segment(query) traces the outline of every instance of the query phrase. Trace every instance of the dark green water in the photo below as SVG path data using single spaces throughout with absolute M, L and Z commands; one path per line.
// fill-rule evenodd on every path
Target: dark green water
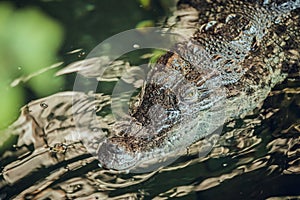
M 296 199 L 300 198 L 300 150 L 300 77 L 295 75 L 290 77 L 281 84 L 275 87 L 260 109 L 256 110 L 245 118 L 231 122 L 225 126 L 221 138 L 210 154 L 200 159 L 196 153 L 192 151 L 198 148 L 191 148 L 191 153 L 178 159 L 174 164 L 154 173 L 138 175 L 125 174 L 117 175 L 99 169 L 96 161 L 90 160 L 87 154 L 52 166 L 48 166 L 33 171 L 21 179 L 10 184 L 1 184 L 0 199 L 12 199 L 23 192 L 21 196 L 27 199 L 109 199 L 167 199 L 171 198 L 190 199 L 261 199 L 292 196 Z M 34 5 L 60 22 L 65 30 L 65 40 L 59 54 L 61 58 L 66 64 L 83 59 L 86 54 L 103 40 L 119 32 L 134 28 L 139 22 L 150 19 L 157 23 L 169 13 L 167 8 L 158 1 L 153 1 L 150 9 L 142 8 L 137 1 L 111 1 L 14 1 L 15 5 L 20 8 Z M 1 161 L 1 168 L 17 159 L 17 155 L 12 153 L 12 157 Z M 65 90 L 72 89 L 72 75 L 70 75 Z M 77 53 L 71 54 L 66 53 L 76 49 L 83 49 Z M 29 187 L 38 187 L 32 191 Z M 76 163 L 74 167 L 71 163 Z M 69 169 L 65 171 L 67 165 Z

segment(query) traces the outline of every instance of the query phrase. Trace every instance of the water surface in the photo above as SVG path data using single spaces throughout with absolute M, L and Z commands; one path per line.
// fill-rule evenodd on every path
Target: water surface
M 238 119 L 230 122 L 225 125 L 220 139 L 211 152 L 206 157 L 199 157 L 198 150 L 200 144 L 196 144 L 188 149 L 188 153 L 169 166 L 153 172 L 141 174 L 120 174 L 99 168 L 97 160 L 93 159 L 82 147 L 80 143 L 69 144 L 68 146 L 36 147 L 31 145 L 23 148 L 12 148 L 4 153 L 1 158 L 1 169 L 12 170 L 11 173 L 2 173 L 0 185 L 0 199 L 24 198 L 29 199 L 103 199 L 107 198 L 120 199 L 166 199 L 178 197 L 182 199 L 262 199 L 280 197 L 300 199 L 300 162 L 299 158 L 300 136 L 300 79 L 298 74 L 292 74 L 283 83 L 275 87 L 262 106 L 251 113 L 243 119 Z M 89 1 L 89 3 L 77 1 L 72 2 L 50 1 L 15 1 L 17 6 L 22 7 L 33 5 L 38 7 L 62 23 L 66 31 L 65 40 L 60 52 L 61 59 L 67 64 L 82 59 L 96 45 L 109 36 L 134 27 L 141 21 L 150 19 L 157 23 L 165 17 L 168 13 L 158 1 L 153 1 L 153 6 L 149 9 L 142 8 L 137 1 L 120 1 L 114 0 L 105 2 Z M 72 89 L 72 75 L 70 75 L 65 90 Z M 76 53 L 70 54 L 66 53 L 76 49 L 83 49 Z

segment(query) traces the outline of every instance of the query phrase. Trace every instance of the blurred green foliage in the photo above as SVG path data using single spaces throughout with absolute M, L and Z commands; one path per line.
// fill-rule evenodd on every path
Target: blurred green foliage
M 9 85 L 14 79 L 20 76 L 28 75 L 41 69 L 47 67 L 57 61 L 56 55 L 62 41 L 63 35 L 63 29 L 59 24 L 36 8 L 15 9 L 9 2 L 5 3 L 0 3 L 0 91 L 1 95 L 0 102 L 0 129 L 6 128 L 12 121 L 16 119 L 19 114 L 20 107 L 24 104 L 25 97 L 25 93 L 22 86 L 12 87 Z M 38 96 L 43 96 L 48 95 L 60 89 L 64 82 L 63 77 L 54 77 L 54 71 L 47 71 L 47 72 L 39 75 L 33 78 L 26 83 L 26 87 L 30 87 L 33 92 Z M 0 135 L 2 142 L 4 138 Z
M 136 28 L 153 27 L 155 26 L 155 24 L 153 20 L 144 20 L 140 22 L 136 25 Z
M 146 9 L 149 9 L 151 5 L 151 0 L 138 0 L 142 7 Z

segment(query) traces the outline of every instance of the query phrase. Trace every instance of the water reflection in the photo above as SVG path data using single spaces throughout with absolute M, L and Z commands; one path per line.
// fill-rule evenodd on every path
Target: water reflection
M 136 175 L 123 173 L 102 169 L 98 165 L 98 161 L 94 159 L 80 141 L 80 136 L 73 125 L 73 113 L 70 109 L 72 103 L 71 96 L 79 99 L 78 111 L 81 105 L 100 105 L 104 107 L 92 106 L 84 112 L 78 112 L 77 118 L 89 119 L 90 114 L 98 110 L 102 110 L 97 119 L 97 123 L 90 124 L 90 120 L 81 120 L 83 131 L 87 131 L 83 128 L 87 126 L 89 130 L 106 132 L 113 120 L 110 113 L 105 113 L 103 108 L 111 102 L 109 96 L 99 95 L 94 98 L 78 93 L 61 93 L 42 99 L 33 102 L 24 107 L 20 118 L 9 131 L 20 136 L 14 148 L 7 151 L 1 156 L 0 199 L 12 198 L 19 199 L 104 199 L 140 199 L 144 198 L 163 199 L 178 197 L 189 199 L 197 198 L 204 199 L 238 199 L 247 199 L 251 198 L 260 199 L 276 199 L 282 196 L 289 198 L 299 198 L 300 170 L 299 142 L 300 138 L 300 83 L 299 74 L 294 74 L 282 84 L 274 89 L 262 107 L 244 118 L 228 122 L 218 142 L 214 143 L 214 136 L 201 141 L 189 148 L 186 155 L 179 158 L 176 162 L 169 166 L 150 173 Z M 204 157 L 199 157 L 199 146 L 205 150 L 206 146 L 215 145 L 211 153 Z M 115 77 L 106 77 L 111 81 Z
M 187 154 L 179 159 L 172 165 L 156 171 L 139 175 L 122 173 L 99 168 L 97 160 L 90 156 L 83 144 L 79 142 L 74 142 L 74 138 L 67 140 L 69 132 L 62 129 L 72 130 L 72 128 L 62 124 L 71 124 L 72 119 L 67 117 L 70 100 L 67 96 L 74 93 L 64 93 L 65 99 L 58 95 L 39 100 L 24 107 L 22 115 L 14 128 L 15 133 L 21 135 L 14 149 L 3 154 L 1 164 L 4 168 L 2 172 L 1 189 L 2 196 L 21 198 L 71 198 L 88 197 L 93 199 L 113 197 L 117 199 L 127 198 L 138 199 L 143 197 L 161 199 L 172 197 L 222 199 L 225 195 L 229 198 L 263 198 L 287 195 L 299 195 L 297 188 L 300 170 L 299 161 L 299 112 L 299 90 L 300 80 L 290 79 L 273 91 L 262 107 L 243 119 L 228 122 L 218 142 L 208 156 L 198 158 L 199 146 L 204 146 L 208 142 L 200 141 L 189 148 Z M 48 120 L 53 121 L 52 127 L 60 126 L 59 132 L 48 125 L 44 123 Z M 99 124 L 109 124 L 110 118 L 99 119 Z M 99 96 L 96 102 L 107 102 L 106 96 Z M 82 102 L 87 103 L 83 100 L 89 97 L 75 94 Z M 41 103 L 48 104 L 47 108 L 41 107 Z M 44 128 L 43 131 L 38 130 L 42 124 Z M 57 114 L 61 112 L 65 113 L 62 117 Z M 36 136 L 32 133 L 44 133 Z M 58 97 L 60 101 L 56 105 Z M 40 116 L 34 119 L 33 116 Z M 87 113 L 82 113 L 85 117 Z

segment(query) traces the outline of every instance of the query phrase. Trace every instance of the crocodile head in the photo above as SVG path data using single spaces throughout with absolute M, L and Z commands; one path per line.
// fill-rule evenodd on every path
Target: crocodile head
M 207 135 L 209 125 L 203 120 L 202 125 L 198 118 L 205 115 L 211 106 L 223 96 L 217 94 L 215 89 L 217 80 L 213 72 L 206 69 L 201 71 L 178 56 L 174 54 L 166 54 L 163 64 L 157 64 L 149 74 L 141 93 L 138 104 L 131 106 L 129 119 L 122 121 L 116 123 L 113 133 L 102 143 L 98 149 L 98 156 L 101 166 L 111 169 L 124 170 L 131 168 L 143 161 L 155 158 L 159 159 L 179 149 L 185 148 L 195 141 L 197 131 L 201 130 L 200 125 L 204 131 L 199 134 Z M 202 116 L 198 113 L 202 111 Z

